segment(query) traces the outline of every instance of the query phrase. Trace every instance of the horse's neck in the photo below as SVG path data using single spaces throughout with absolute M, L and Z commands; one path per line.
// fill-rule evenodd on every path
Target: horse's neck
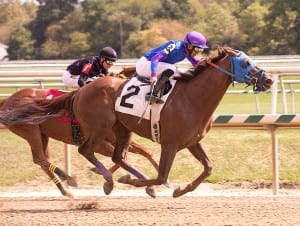
M 193 80 L 187 83 L 184 89 L 187 90 L 186 95 L 188 95 L 188 99 L 192 100 L 192 107 L 194 110 L 195 115 L 203 115 L 204 111 L 206 113 L 206 117 L 210 117 L 213 113 L 222 99 L 226 92 L 226 91 L 231 83 L 231 78 L 214 68 L 211 67 L 204 71 L 200 74 L 196 76 Z M 228 57 L 223 63 L 221 63 L 226 70 L 230 70 L 230 63 Z

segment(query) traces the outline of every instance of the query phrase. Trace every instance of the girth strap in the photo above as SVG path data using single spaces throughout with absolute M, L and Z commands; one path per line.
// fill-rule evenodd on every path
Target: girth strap
M 80 146 L 82 142 L 82 138 L 80 130 L 79 124 L 75 119 L 74 115 L 72 113 L 70 116 L 71 128 L 71 132 L 74 144 L 77 146 Z

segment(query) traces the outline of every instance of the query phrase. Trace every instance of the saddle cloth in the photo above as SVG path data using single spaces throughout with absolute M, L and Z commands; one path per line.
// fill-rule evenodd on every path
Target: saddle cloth
M 49 89 L 45 94 L 44 98 L 49 99 L 54 99 L 52 98 L 57 97 L 61 95 L 70 92 L 68 91 L 61 90 L 55 89 Z M 69 114 L 66 112 L 65 111 L 63 116 L 56 119 L 56 120 L 61 122 L 64 123 L 71 124 L 71 120 Z M 73 123 L 77 124 L 79 123 L 77 119 L 73 119 Z
M 127 82 L 122 91 L 120 96 L 117 99 L 115 105 L 115 110 L 119 112 L 140 117 L 147 120 L 151 120 L 151 126 L 152 140 L 159 143 L 160 141 L 160 128 L 159 130 L 160 113 L 166 103 L 160 104 L 155 104 L 157 103 L 150 104 L 145 100 L 145 96 L 150 90 L 150 84 L 144 83 L 137 79 L 137 77 L 133 77 L 132 79 Z M 176 82 L 175 80 L 170 80 L 171 85 L 171 89 L 165 94 L 161 98 L 165 102 L 173 90 L 175 86 Z

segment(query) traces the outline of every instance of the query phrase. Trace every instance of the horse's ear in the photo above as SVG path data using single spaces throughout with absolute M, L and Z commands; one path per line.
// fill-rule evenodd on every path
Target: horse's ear
M 220 46 L 218 48 L 218 54 L 219 56 L 223 56 L 223 55 L 227 54 L 227 48 L 228 47 Z
M 223 51 L 225 51 L 227 55 L 236 55 L 237 53 L 233 48 L 227 47 L 223 49 L 225 50 Z

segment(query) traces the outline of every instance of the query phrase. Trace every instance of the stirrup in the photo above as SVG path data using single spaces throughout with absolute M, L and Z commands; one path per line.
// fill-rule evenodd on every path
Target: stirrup
M 160 104 L 165 103 L 163 102 L 165 101 L 160 98 L 156 96 L 152 95 L 152 97 L 150 94 L 146 94 L 145 99 L 147 101 L 149 101 L 151 96 L 151 104 L 153 103 L 157 103 Z

